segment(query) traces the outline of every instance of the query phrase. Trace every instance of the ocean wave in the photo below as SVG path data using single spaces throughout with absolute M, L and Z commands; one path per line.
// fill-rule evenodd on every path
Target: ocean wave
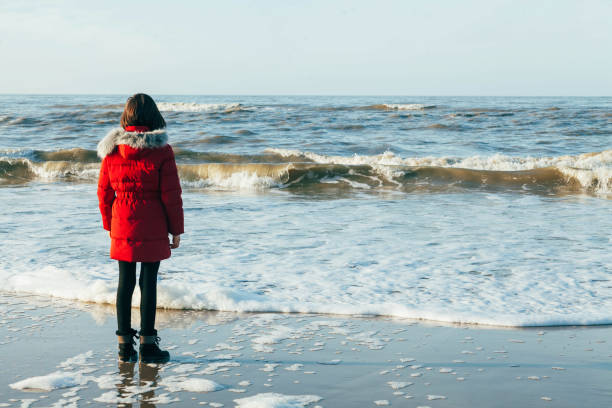
M 391 152 L 369 156 L 362 155 L 346 156 L 333 156 L 288 149 L 267 149 L 266 152 L 294 158 L 303 158 L 316 163 L 354 165 L 368 165 L 384 174 L 392 174 L 397 171 L 402 172 L 401 167 L 416 168 L 438 168 L 440 173 L 444 173 L 447 168 L 461 169 L 464 176 L 471 175 L 470 180 L 476 176 L 482 176 L 484 184 L 494 179 L 501 179 L 518 183 L 527 181 L 531 176 L 534 183 L 538 184 L 540 179 L 537 175 L 547 173 L 546 180 L 553 181 L 552 185 L 559 185 L 561 180 L 551 176 L 555 171 L 563 176 L 565 185 L 572 186 L 577 185 L 589 191 L 608 194 L 612 192 L 612 150 L 593 153 L 588 153 L 572 156 L 542 157 L 538 158 L 530 157 L 516 157 L 497 154 L 490 156 L 475 156 L 464 158 L 442 157 L 431 157 L 403 158 Z M 406 169 L 409 175 L 414 170 Z
M 73 162 L 94 163 L 99 161 L 96 151 L 79 148 L 73 148 L 71 149 L 65 149 L 54 151 L 49 151 L 35 150 L 31 152 L 31 156 L 34 160 L 41 161 L 66 161 Z
M 437 107 L 434 105 L 430 105 L 414 103 L 408 104 L 392 104 L 386 103 L 384 104 L 379 104 L 364 106 L 363 109 L 387 110 L 419 110 L 432 109 Z
M 268 149 L 259 155 L 242 155 L 193 151 L 177 148 L 176 154 L 181 180 L 186 187 L 210 187 L 233 190 L 281 188 L 307 188 L 312 192 L 334 189 L 385 190 L 393 189 L 406 192 L 451 191 L 470 189 L 516 190 L 558 194 L 583 192 L 595 194 L 612 194 L 612 150 L 581 155 L 537 158 L 496 155 L 486 157 L 476 156 L 464 158 L 438 157 L 403 158 L 390 152 L 376 155 L 333 156 L 287 149 Z M 0 176 L 7 185 L 38 179 L 49 180 L 71 180 L 93 182 L 97 179 L 99 166 L 95 151 L 77 148 L 55 151 L 4 151 L 5 156 L 0 158 Z
M 288 163 L 305 161 L 306 162 L 312 162 L 309 159 L 301 157 L 289 155 L 282 155 L 271 152 L 260 154 L 237 154 L 218 152 L 205 152 L 189 150 L 190 149 L 175 148 L 174 151 L 177 162 L 182 163 L 197 163 L 199 164 L 208 163 Z
M 44 122 L 40 120 L 35 118 L 26 117 L 22 117 L 0 116 L 0 124 L 8 126 L 31 127 L 44 123 Z
M 291 163 L 287 164 L 213 164 L 179 165 L 180 177 L 186 185 L 197 187 L 215 187 L 231 189 L 306 188 L 313 192 L 334 189 L 384 190 L 389 189 L 410 192 L 439 192 L 472 189 L 516 190 L 549 193 L 568 193 L 586 191 L 601 193 L 610 193 L 609 174 L 593 174 L 583 170 L 578 177 L 556 168 L 550 167 L 518 171 L 497 171 L 428 166 L 424 167 L 355 165 L 308 163 Z M 598 181 L 593 185 L 593 178 L 607 177 L 608 182 Z
M 231 190 L 256 190 L 267 189 L 275 187 L 282 187 L 284 179 L 288 179 L 288 165 L 246 164 L 201 164 L 197 165 L 179 165 L 179 172 L 182 184 L 185 186 L 195 188 L 205 188 L 210 187 L 218 189 Z
M 157 105 L 159 110 L 163 112 L 229 112 L 245 110 L 250 110 L 250 107 L 246 107 L 239 103 L 203 103 L 181 102 L 158 102 Z
M 96 180 L 99 173 L 99 164 L 95 163 L 87 163 L 64 161 L 57 161 L 35 162 L 25 158 L 12 159 L 0 158 L 0 184 L 15 184 L 26 183 L 35 179 L 49 181 L 61 180 L 74 181 L 92 181 Z
M 328 111 L 350 111 L 371 110 L 394 111 L 418 111 L 436 108 L 438 106 L 433 105 L 414 103 L 406 103 L 402 104 L 398 103 L 383 103 L 379 104 L 366 105 L 352 106 L 348 105 L 342 106 L 325 106 L 316 108 L 317 110 Z
M 98 109 L 109 109 L 118 110 L 124 108 L 124 104 L 56 104 L 51 106 L 48 108 L 55 109 L 66 109 L 73 110 L 77 109 L 81 110 Z

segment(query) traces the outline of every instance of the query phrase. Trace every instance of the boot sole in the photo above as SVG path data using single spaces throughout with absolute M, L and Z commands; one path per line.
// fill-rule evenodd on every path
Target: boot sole
M 154 359 L 152 358 L 141 358 L 140 361 L 142 363 L 150 363 L 161 364 L 166 363 L 171 359 L 169 358 Z

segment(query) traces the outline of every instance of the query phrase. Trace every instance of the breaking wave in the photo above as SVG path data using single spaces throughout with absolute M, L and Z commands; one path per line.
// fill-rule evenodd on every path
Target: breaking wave
M 262 154 L 252 155 L 200 152 L 176 148 L 176 156 L 182 182 L 187 187 L 214 188 L 234 190 L 280 188 L 305 189 L 309 191 L 350 190 L 396 190 L 408 192 L 436 192 L 472 189 L 511 190 L 556 194 L 573 193 L 612 194 L 612 150 L 571 156 L 533 158 L 496 155 L 486 157 L 476 156 L 463 158 L 441 157 L 423 157 L 403 158 L 390 152 L 377 155 L 334 156 L 286 149 L 267 149 Z M 56 180 L 96 182 L 100 165 L 95 151 L 76 148 L 56 151 L 3 151 L 0 156 L 0 184 L 21 184 L 37 179 L 51 181 Z
M 432 109 L 436 108 L 436 105 L 430 105 L 415 103 L 400 104 L 396 103 L 384 103 L 382 104 L 377 104 L 361 106 L 333 106 L 319 107 L 318 110 L 329 111 L 348 111 L 371 110 L 394 111 L 419 111 L 428 109 Z
M 332 156 L 286 149 L 267 149 L 266 152 L 296 159 L 302 158 L 316 163 L 339 164 L 350 166 L 367 165 L 392 179 L 414 177 L 415 172 L 422 175 L 427 174 L 430 181 L 463 182 L 475 183 L 479 180 L 482 185 L 510 185 L 550 187 L 567 187 L 573 190 L 583 190 L 590 192 L 608 194 L 612 192 L 612 150 L 586 154 L 536 158 L 530 157 L 515 157 L 498 154 L 490 156 L 473 156 L 465 158 L 435 157 L 402 158 L 390 152 L 369 156 L 356 155 L 352 156 Z
M 432 109 L 437 107 L 435 105 L 431 105 L 419 104 L 414 103 L 412 104 L 380 104 L 370 105 L 363 107 L 364 109 L 387 110 L 419 110 Z
M 159 110 L 163 112 L 231 112 L 245 110 L 251 110 L 254 108 L 246 107 L 239 103 L 200 103 L 178 102 L 158 102 L 157 105 Z

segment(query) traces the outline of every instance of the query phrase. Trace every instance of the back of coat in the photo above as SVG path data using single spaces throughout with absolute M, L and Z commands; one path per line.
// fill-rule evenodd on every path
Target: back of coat
M 184 225 L 180 182 L 172 148 L 166 142 L 167 138 L 163 131 L 145 132 L 127 132 L 122 129 L 118 129 L 108 134 L 98 147 L 98 154 L 103 157 L 98 186 L 98 197 L 104 228 L 110 232 L 111 240 L 110 258 L 132 262 L 153 262 L 165 259 L 171 256 L 168 234 L 178 235 L 183 233 Z

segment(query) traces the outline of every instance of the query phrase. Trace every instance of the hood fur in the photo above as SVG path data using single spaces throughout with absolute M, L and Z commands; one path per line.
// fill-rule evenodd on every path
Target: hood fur
M 136 149 L 151 148 L 159 148 L 163 147 L 167 144 L 168 138 L 165 129 L 160 129 L 148 132 L 128 132 L 121 128 L 117 128 L 110 131 L 97 145 L 97 154 L 102 159 L 114 151 L 115 147 L 121 144 L 124 144 Z

